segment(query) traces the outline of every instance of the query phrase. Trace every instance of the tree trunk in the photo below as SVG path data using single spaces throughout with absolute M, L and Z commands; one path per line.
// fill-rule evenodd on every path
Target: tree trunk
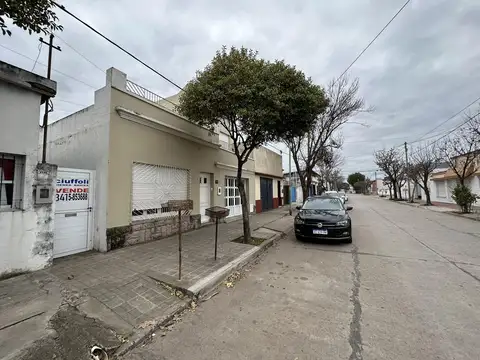
M 394 200 L 397 200 L 398 199 L 397 194 L 397 186 L 396 182 L 393 182 L 392 186 L 393 188 L 393 196 Z
M 237 180 L 241 203 L 242 208 L 243 228 L 244 237 L 243 242 L 245 243 L 249 243 L 251 238 L 251 232 L 249 220 L 249 209 L 247 196 L 244 183 L 242 177 L 242 168 L 243 164 L 239 160 L 238 164 L 237 175 Z
M 426 206 L 432 206 L 430 194 L 430 190 L 428 186 L 428 180 L 423 182 L 423 189 L 425 193 L 426 201 Z

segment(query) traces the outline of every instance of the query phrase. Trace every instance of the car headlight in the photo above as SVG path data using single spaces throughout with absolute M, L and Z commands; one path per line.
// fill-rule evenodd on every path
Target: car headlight
M 349 224 L 349 220 L 342 220 L 340 221 L 339 221 L 335 224 L 338 226 L 348 226 Z
M 295 224 L 304 224 L 304 220 L 298 217 L 295 217 L 295 221 L 294 219 Z

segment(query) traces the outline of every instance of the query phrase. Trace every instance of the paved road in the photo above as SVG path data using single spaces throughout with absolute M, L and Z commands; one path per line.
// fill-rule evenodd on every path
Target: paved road
M 449 359 L 480 359 L 480 223 L 370 197 L 352 196 L 354 227 L 354 243 L 350 245 L 338 245 L 299 243 L 291 235 L 283 240 L 232 289 L 223 289 L 221 293 L 184 317 L 165 337 L 156 336 L 153 342 L 135 350 L 126 357 L 130 360 L 177 359 L 351 359 L 403 359 L 407 360 Z

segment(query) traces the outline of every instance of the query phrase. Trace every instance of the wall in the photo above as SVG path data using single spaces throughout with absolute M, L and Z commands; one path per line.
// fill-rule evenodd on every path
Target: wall
M 95 100 L 94 105 L 90 106 L 52 124 L 48 128 L 48 136 L 47 159 L 61 167 L 96 171 L 95 195 L 93 248 L 100 251 L 107 251 L 106 236 L 108 165 L 109 152 L 108 154 L 109 124 L 111 110 L 110 101 L 111 87 L 107 86 L 95 92 Z M 110 81 L 107 73 L 107 83 Z
M 36 160 L 38 146 L 39 122 L 39 116 L 41 97 L 39 94 L 23 89 L 11 84 L 0 82 L 0 104 L 2 124 L 2 129 L 0 132 L 0 152 L 4 152 L 21 155 L 34 155 Z M 7 123 L 9 127 L 4 127 Z
M 190 195 L 194 202 L 193 214 L 199 214 L 199 201 L 200 193 L 198 179 L 201 172 L 213 174 L 213 205 L 224 206 L 223 188 L 225 176 L 236 176 L 236 158 L 232 153 L 221 149 L 212 144 L 197 143 L 152 127 L 121 117 L 118 112 L 112 113 L 109 144 L 110 159 L 109 163 L 108 206 L 107 228 L 113 228 L 129 226 L 131 221 L 132 162 L 141 162 L 149 164 L 171 166 L 190 170 L 191 184 Z M 112 89 L 112 103 L 132 111 L 138 119 L 146 117 L 176 126 L 177 117 L 155 105 L 146 102 L 123 91 L 116 89 Z M 254 199 L 254 185 L 253 162 L 249 161 L 244 166 L 244 173 L 249 182 L 249 197 L 251 203 Z M 216 192 L 217 185 L 222 187 L 222 195 L 218 196 Z M 219 184 L 214 184 L 217 179 Z
M 253 155 L 255 163 L 255 172 L 264 175 L 269 175 L 273 177 L 283 178 L 282 161 L 282 157 L 281 155 L 262 146 L 254 150 Z
M 57 166 L 49 164 L 37 164 L 30 155 L 27 159 L 25 166 L 25 176 L 23 202 L 23 210 L 13 211 L 0 211 L 0 278 L 12 274 L 38 270 L 50 265 L 53 259 L 54 214 L 55 208 L 55 203 L 34 205 L 35 193 L 34 185 L 44 185 L 54 187 L 56 180 Z

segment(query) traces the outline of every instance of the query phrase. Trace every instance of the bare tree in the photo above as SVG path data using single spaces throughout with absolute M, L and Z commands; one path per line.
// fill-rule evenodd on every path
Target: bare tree
M 340 151 L 336 149 L 327 148 L 324 152 L 324 155 L 316 165 L 317 165 L 315 169 L 316 173 L 319 174 L 322 185 L 330 184 L 331 188 L 338 190 L 338 183 L 343 182 L 343 178 L 341 175 L 340 168 L 344 163 L 344 158 Z
M 338 148 L 341 141 L 340 137 L 334 138 L 335 132 L 352 117 L 361 112 L 368 112 L 373 111 L 373 108 L 365 108 L 365 103 L 363 98 L 359 96 L 359 81 L 357 77 L 351 82 L 346 75 L 336 81 L 334 80 L 330 82 L 326 90 L 326 94 L 329 104 L 325 112 L 319 116 L 310 131 L 299 137 L 291 138 L 285 138 L 284 141 L 291 151 L 293 160 L 298 172 L 302 188 L 303 194 L 308 194 L 308 190 L 311 186 L 315 166 L 325 157 L 325 153 L 327 149 Z
M 435 143 L 419 146 L 411 153 L 410 162 L 406 170 L 407 176 L 425 192 L 427 206 L 432 206 L 429 184 L 429 179 L 431 174 L 438 164 L 437 152 L 435 148 Z
M 393 191 L 393 196 L 394 200 L 399 199 L 400 186 L 399 186 L 405 177 L 404 172 L 405 165 L 402 157 L 396 148 L 392 148 L 388 150 L 380 150 L 374 153 L 375 160 L 374 161 L 377 166 L 387 175 L 391 184 Z M 401 194 L 400 195 L 400 199 L 402 199 Z
M 469 114 L 465 114 L 466 119 L 468 120 L 465 127 L 467 132 L 471 133 L 472 137 L 477 139 L 477 141 L 480 141 L 480 110 L 473 115 Z
M 480 167 L 480 161 L 476 161 L 480 156 L 480 138 L 477 133 L 478 129 L 475 129 L 471 124 L 469 120 L 464 127 L 463 126 L 451 135 L 444 139 L 442 143 L 439 146 L 439 154 L 449 165 L 456 175 L 460 184 L 461 185 L 465 185 L 465 180 L 475 173 Z

